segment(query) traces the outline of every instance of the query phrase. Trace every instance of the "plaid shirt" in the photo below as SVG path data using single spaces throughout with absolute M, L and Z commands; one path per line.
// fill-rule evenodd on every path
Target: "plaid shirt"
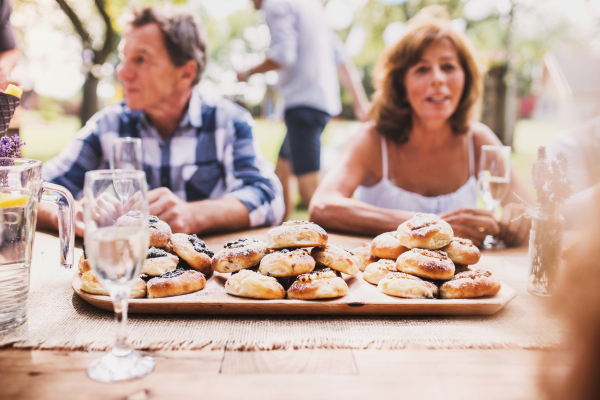
M 252 134 L 252 119 L 249 113 L 240 107 L 226 100 L 206 101 L 194 90 L 185 116 L 172 135 L 164 141 L 141 111 L 132 111 L 123 104 L 108 106 L 93 116 L 59 155 L 44 163 L 42 175 L 44 180 L 64 186 L 77 198 L 82 197 L 85 171 L 109 168 L 112 142 L 115 138 L 129 136 L 142 138 L 143 164 L 149 188 L 166 187 L 183 200 L 190 201 L 221 198 L 226 195 L 238 198 L 249 210 L 251 226 L 280 224 L 284 211 L 284 205 L 281 184 L 261 154 Z

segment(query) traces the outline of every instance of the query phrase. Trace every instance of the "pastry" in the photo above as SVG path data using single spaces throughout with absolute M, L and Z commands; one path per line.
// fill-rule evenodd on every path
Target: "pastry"
M 352 250 L 352 252 L 358 261 L 359 270 L 364 271 L 367 266 L 372 263 L 377 261 L 378 257 L 373 256 L 370 251 L 371 244 L 370 242 L 366 242 L 361 246 Z
M 397 272 L 396 261 L 391 260 L 387 259 L 381 259 L 376 262 L 368 265 L 363 273 L 363 279 L 370 283 L 377 285 L 381 279 L 391 272 Z
M 480 250 L 475 246 L 471 240 L 461 238 L 457 237 L 453 237 L 451 242 L 440 250 L 445 252 L 450 259 L 456 264 L 473 265 L 479 262 L 481 255 Z
M 287 295 L 289 299 L 308 300 L 334 298 L 343 296 L 348 293 L 348 287 L 345 281 L 329 268 L 300 275 L 287 291 Z
M 223 273 L 229 273 L 252 267 L 258 265 L 266 253 L 266 245 L 262 242 L 255 239 L 250 239 L 244 238 L 236 241 L 227 243 L 222 250 L 215 255 L 212 260 L 212 268 L 217 271 Z
M 446 299 L 451 299 L 472 298 L 484 296 L 489 296 L 497 294 L 501 288 L 501 283 L 497 280 L 491 277 L 491 272 L 480 269 L 476 269 L 459 273 L 455 275 L 452 279 L 442 284 L 439 289 L 440 293 L 438 297 Z
M 206 284 L 206 280 L 203 274 L 194 270 L 189 270 L 177 269 L 173 271 L 165 273 L 159 277 L 150 279 L 147 283 L 148 298 L 157 298 L 177 296 L 196 292 L 204 288 Z
M 403 272 L 424 278 L 439 280 L 446 280 L 451 279 L 454 275 L 455 267 L 453 263 L 444 252 L 437 250 L 412 249 L 398 257 L 397 262 L 397 270 Z
M 270 229 L 267 234 L 267 247 L 270 249 L 277 249 L 295 247 L 318 247 L 326 245 L 328 240 L 328 235 L 321 227 L 313 223 L 305 221 L 286 221 L 281 226 Z
M 314 247 L 311 254 L 315 261 L 334 270 L 350 275 L 356 275 L 359 271 L 359 267 L 357 258 L 352 253 L 337 245 L 329 244 L 323 247 Z
M 432 299 L 436 297 L 438 292 L 438 287 L 434 284 L 412 275 L 400 272 L 395 272 L 387 274 L 378 284 L 378 290 L 385 294 L 399 297 L 417 299 Z
M 409 250 L 409 249 L 401 245 L 397 237 L 397 233 L 398 232 L 394 231 L 381 234 L 374 238 L 371 244 L 371 254 L 376 257 L 387 259 L 391 259 L 395 260 L 403 253 Z
M 189 235 L 181 233 L 171 235 L 171 244 L 174 252 L 185 261 L 194 269 L 207 275 L 212 274 L 211 258 L 215 254 L 207 248 L 206 244 L 195 235 Z
M 410 219 L 399 226 L 397 232 L 398 239 L 401 245 L 410 249 L 417 248 L 434 250 L 445 246 L 450 243 L 453 237 L 453 230 L 449 224 L 434 214 L 417 213 Z
M 290 250 L 286 249 L 274 251 L 266 255 L 260 262 L 259 271 L 262 275 L 277 277 L 284 277 L 295 276 L 312 271 L 316 265 L 315 261 L 308 251 L 307 249 L 302 248 L 300 249 Z
M 227 293 L 235 296 L 260 299 L 283 299 L 285 296 L 285 291 L 283 287 L 275 278 L 266 276 L 251 270 L 243 269 L 238 272 L 232 274 L 227 281 L 225 285 L 225 289 Z
M 168 253 L 164 250 L 153 247 L 151 247 L 147 252 L 145 260 L 142 267 L 141 273 L 144 274 L 155 277 L 174 270 L 177 268 L 179 261 L 178 257 Z
M 81 275 L 81 289 L 86 292 L 93 294 L 109 296 L 110 294 L 108 290 L 103 287 L 93 274 L 91 270 L 86 272 Z M 146 297 L 147 290 L 145 281 L 138 277 L 134 282 L 131 288 L 130 298 L 141 298 Z

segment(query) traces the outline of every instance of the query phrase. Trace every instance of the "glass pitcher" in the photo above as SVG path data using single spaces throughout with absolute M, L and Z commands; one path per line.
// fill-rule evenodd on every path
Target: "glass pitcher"
M 42 163 L 36 160 L 24 159 L 0 158 L 0 332 L 21 324 L 26 319 L 29 287 L 30 283 L 30 268 L 37 215 L 38 201 L 57 204 L 59 210 L 58 215 L 61 252 L 61 264 L 68 269 L 73 265 L 74 225 L 72 205 L 73 201 L 71 193 L 61 186 L 43 182 L 41 177 Z

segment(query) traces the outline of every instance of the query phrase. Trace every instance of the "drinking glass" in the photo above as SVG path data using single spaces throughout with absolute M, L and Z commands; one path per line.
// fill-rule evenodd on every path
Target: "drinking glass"
M 112 143 L 110 165 L 112 170 L 142 170 L 142 150 L 140 138 L 124 137 L 120 137 L 115 139 Z M 114 188 L 123 204 L 127 203 L 132 193 L 132 182 L 128 179 L 115 179 L 114 184 Z
M 135 170 L 142 170 L 142 142 L 140 138 L 126 137 L 117 137 L 112 143 L 111 151 L 110 168 L 112 169 Z
M 144 376 L 153 370 L 155 362 L 152 357 L 144 356 L 133 350 L 127 342 L 126 329 L 128 301 L 132 285 L 140 273 L 149 244 L 148 206 L 146 178 L 144 171 L 98 170 L 85 173 L 84 197 L 85 246 L 91 269 L 98 280 L 109 292 L 112 300 L 118 325 L 117 340 L 110 353 L 90 364 L 87 370 L 89 377 L 97 381 L 104 382 L 120 381 Z M 117 194 L 115 182 L 126 180 L 130 182 L 130 196 L 127 202 L 123 203 Z
M 510 184 L 510 174 L 511 170 L 510 166 L 511 150 L 511 146 L 500 146 L 484 145 L 481 147 L 480 170 L 479 168 L 478 184 L 479 192 L 488 211 L 493 214 L 507 192 Z M 484 248 L 489 249 L 499 249 L 505 247 L 504 243 L 500 240 L 495 239 L 489 234 L 484 241 Z

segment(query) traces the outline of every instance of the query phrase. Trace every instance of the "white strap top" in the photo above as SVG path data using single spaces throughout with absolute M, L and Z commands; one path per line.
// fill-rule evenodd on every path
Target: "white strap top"
M 378 207 L 390 209 L 398 209 L 408 211 L 430 213 L 439 213 L 448 211 L 463 207 L 476 207 L 477 193 L 477 181 L 475 175 L 474 152 L 474 147 L 472 134 L 468 133 L 469 159 L 469 165 L 470 175 L 466 183 L 459 188 L 454 192 L 449 194 L 431 197 L 424 196 L 401 188 L 392 183 L 388 177 L 388 161 L 387 144 L 384 136 L 381 136 L 382 157 L 383 165 L 383 177 L 379 182 L 370 187 L 360 186 L 355 191 L 355 198 L 361 201 Z

